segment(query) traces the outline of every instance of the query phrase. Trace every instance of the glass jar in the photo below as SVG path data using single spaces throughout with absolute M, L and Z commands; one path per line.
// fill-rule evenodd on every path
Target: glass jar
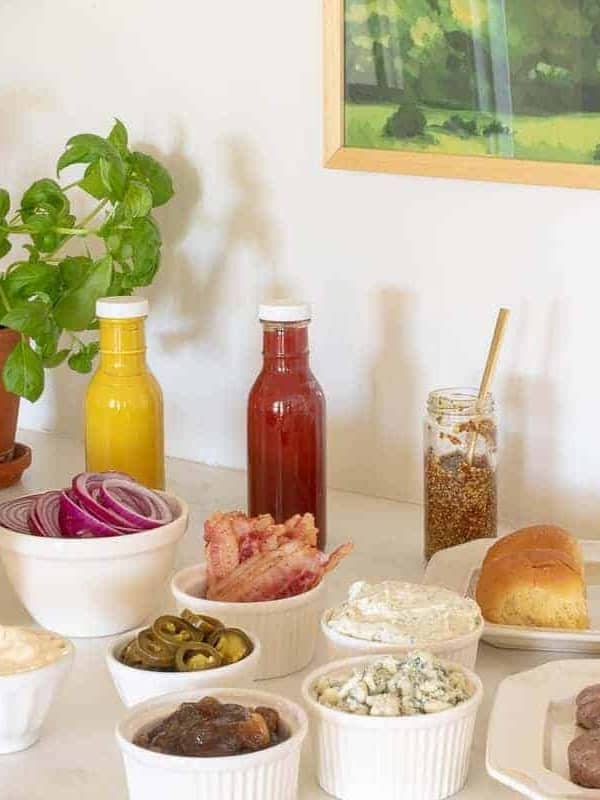
M 468 388 L 437 389 L 429 394 L 424 429 L 424 494 L 425 516 L 425 556 L 427 560 L 439 550 L 480 538 L 497 536 L 497 431 L 494 400 L 491 394 L 478 404 L 476 389 Z

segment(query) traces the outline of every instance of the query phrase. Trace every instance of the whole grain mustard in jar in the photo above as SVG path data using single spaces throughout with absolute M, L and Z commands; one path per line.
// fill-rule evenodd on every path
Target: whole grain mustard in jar
M 483 401 L 478 401 L 478 391 L 472 388 L 451 388 L 432 391 L 429 395 L 424 426 L 424 462 L 425 556 L 427 560 L 439 550 L 480 538 L 497 537 L 497 430 L 494 399 L 490 393 Z

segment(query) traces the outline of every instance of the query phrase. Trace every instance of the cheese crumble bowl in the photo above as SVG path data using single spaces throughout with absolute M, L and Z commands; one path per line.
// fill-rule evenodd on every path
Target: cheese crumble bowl
M 73 645 L 65 639 L 63 653 L 50 662 L 38 667 L 9 674 L 0 674 L 0 754 L 17 752 L 32 746 L 40 737 L 42 728 L 55 698 L 70 670 L 74 655 Z
M 71 638 L 115 635 L 140 626 L 161 601 L 161 590 L 166 588 L 174 567 L 177 544 L 186 531 L 189 512 L 187 504 L 179 498 L 166 494 L 168 502 L 179 510 L 178 516 L 170 523 L 151 529 L 125 535 L 93 538 L 69 538 L 41 536 L 11 530 L 0 526 L 0 555 L 8 577 L 21 602 L 30 614 L 41 626 Z
M 324 791 L 342 800 L 362 800 L 370 796 L 384 797 L 388 800 L 441 800 L 458 792 L 466 781 L 476 716 L 483 696 L 482 682 L 474 673 L 460 665 L 435 659 L 429 654 L 414 653 L 409 657 L 415 660 L 421 657 L 426 663 L 423 679 L 428 680 L 431 661 L 439 665 L 441 669 L 459 675 L 458 684 L 466 689 L 466 699 L 444 710 L 406 715 L 378 716 L 360 711 L 355 713 L 322 703 L 317 699 L 325 687 L 353 674 L 367 671 L 380 662 L 395 659 L 403 663 L 408 661 L 403 653 L 396 656 L 362 656 L 333 662 L 319 668 L 308 675 L 302 684 L 302 696 L 311 718 L 313 750 L 316 761 L 318 782 Z M 381 706 L 375 710 L 382 715 L 391 711 Z
M 257 637 L 249 631 L 245 631 L 253 645 L 252 651 L 240 661 L 210 669 L 180 672 L 174 671 L 156 671 L 140 669 L 123 663 L 119 657 L 125 646 L 144 628 L 140 628 L 121 637 L 107 648 L 106 657 L 107 665 L 118 693 L 125 706 L 129 707 L 146 700 L 170 693 L 196 689 L 200 693 L 210 693 L 211 687 L 243 687 L 250 686 L 256 678 L 261 656 L 261 646 Z
M 238 689 L 211 689 L 207 691 L 191 691 L 171 694 L 135 705 L 117 726 L 116 735 L 125 765 L 130 800 L 164 800 L 169 797 L 189 800 L 296 800 L 301 747 L 308 728 L 306 714 L 300 706 L 278 695 L 261 691 Z M 198 757 L 169 755 L 149 750 L 132 742 L 140 731 L 166 717 L 178 708 L 182 702 L 198 701 L 206 694 L 225 703 L 237 703 L 247 706 L 267 706 L 277 711 L 289 735 L 287 739 L 271 747 L 242 755 L 213 757 Z

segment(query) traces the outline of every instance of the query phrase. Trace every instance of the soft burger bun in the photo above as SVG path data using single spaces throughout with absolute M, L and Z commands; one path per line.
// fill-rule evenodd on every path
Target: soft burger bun
M 557 526 L 542 524 L 520 529 L 498 540 L 488 551 L 484 561 L 484 565 L 492 561 L 506 556 L 531 550 L 556 550 L 570 557 L 576 564 L 579 571 L 583 573 L 583 558 L 579 541 L 565 530 Z
M 476 592 L 476 599 L 486 620 L 498 624 L 550 628 L 584 629 L 588 627 L 587 605 L 584 580 L 579 565 L 569 554 L 553 549 L 534 549 L 521 552 L 514 552 L 488 562 L 481 572 Z

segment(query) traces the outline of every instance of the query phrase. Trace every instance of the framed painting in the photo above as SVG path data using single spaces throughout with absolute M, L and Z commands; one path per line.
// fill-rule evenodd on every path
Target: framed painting
M 324 162 L 332 168 L 600 189 L 600 0 L 324 0 Z

